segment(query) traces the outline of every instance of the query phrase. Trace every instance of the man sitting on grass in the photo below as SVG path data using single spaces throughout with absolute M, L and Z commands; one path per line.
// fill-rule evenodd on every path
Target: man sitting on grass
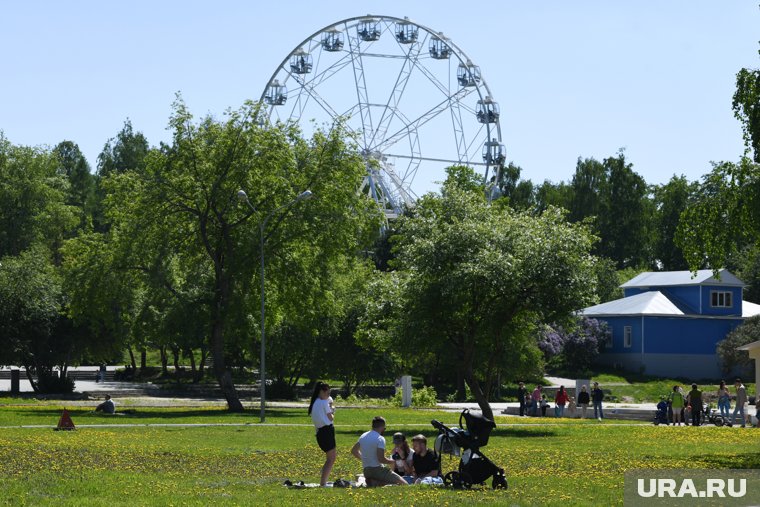
M 415 480 L 415 484 L 419 484 L 423 482 L 432 483 L 442 483 L 442 480 L 438 477 L 439 469 L 439 460 L 435 451 L 427 449 L 427 440 L 424 435 L 418 434 L 412 438 L 414 451 L 413 458 L 413 464 Z
M 97 412 L 102 412 L 105 414 L 115 414 L 115 405 L 112 400 L 110 395 L 106 394 L 105 397 L 105 401 L 97 406 L 95 410 Z
M 407 485 L 406 481 L 400 476 L 392 471 L 387 465 L 395 466 L 395 461 L 385 456 L 385 440 L 383 436 L 386 426 L 384 417 L 376 416 L 372 422 L 372 429 L 362 435 L 351 450 L 352 454 L 362 462 L 364 475 L 368 486 L 381 486 L 393 484 L 400 485 Z

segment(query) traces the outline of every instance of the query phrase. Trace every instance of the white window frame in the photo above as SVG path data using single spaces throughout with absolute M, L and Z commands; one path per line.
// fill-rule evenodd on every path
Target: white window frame
M 733 293 L 730 291 L 717 291 L 713 290 L 710 294 L 710 304 L 712 308 L 733 308 Z
M 632 346 L 632 326 L 624 326 L 623 333 L 623 344 L 624 348 L 631 348 Z

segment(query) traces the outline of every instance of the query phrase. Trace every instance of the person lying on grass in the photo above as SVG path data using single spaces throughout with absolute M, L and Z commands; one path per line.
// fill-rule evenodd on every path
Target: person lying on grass
M 438 477 L 439 473 L 439 463 L 437 454 L 434 451 L 427 448 L 427 440 L 424 435 L 418 434 L 412 438 L 414 452 L 413 455 L 413 474 L 415 478 L 415 484 L 419 484 L 427 477 Z
M 385 457 L 385 441 L 383 434 L 386 428 L 386 422 L 383 417 L 377 416 L 372 420 L 372 429 L 363 434 L 352 448 L 351 453 L 362 462 L 364 475 L 368 486 L 381 486 L 393 484 L 398 485 L 407 485 L 406 481 L 387 466 L 395 466 L 395 460 Z

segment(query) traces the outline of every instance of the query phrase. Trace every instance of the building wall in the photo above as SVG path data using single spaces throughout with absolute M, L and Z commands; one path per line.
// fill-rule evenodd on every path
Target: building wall
M 647 374 L 667 376 L 682 376 L 690 378 L 719 378 L 721 374 L 716 353 L 716 345 L 732 330 L 741 323 L 742 319 L 709 318 L 620 316 L 598 318 L 607 322 L 612 331 L 612 347 L 604 349 L 598 361 L 603 364 L 616 365 L 630 371 L 643 372 Z M 624 347 L 624 330 L 626 326 L 631 326 L 631 348 Z M 643 330 L 643 349 L 642 346 L 642 328 Z
M 742 313 L 742 308 L 741 304 L 742 300 L 742 288 L 738 287 L 733 287 L 711 286 L 706 285 L 702 287 L 702 314 L 707 315 L 736 315 L 740 316 Z M 730 292 L 732 293 L 732 307 L 728 308 L 713 308 L 711 305 L 711 291 Z
M 718 363 L 714 355 L 692 354 L 645 354 L 642 359 L 642 355 L 622 354 L 603 354 L 599 356 L 597 363 L 612 366 L 619 366 L 628 371 L 641 372 L 643 364 L 643 374 L 672 378 L 681 377 L 696 381 L 702 379 L 718 379 L 722 377 Z

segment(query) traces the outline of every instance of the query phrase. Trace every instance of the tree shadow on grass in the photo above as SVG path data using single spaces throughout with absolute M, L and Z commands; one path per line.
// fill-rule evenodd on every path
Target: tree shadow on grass
M 491 432 L 490 438 L 528 438 L 537 437 L 544 438 L 557 436 L 557 432 L 541 428 L 532 429 L 524 428 L 497 428 Z M 438 436 L 439 432 L 431 426 L 429 430 L 425 428 L 415 427 L 411 428 L 402 426 L 393 429 L 402 433 L 406 436 L 407 441 L 411 447 L 411 439 L 414 435 L 421 434 L 425 436 L 428 440 L 428 446 L 430 446 L 432 441 Z M 359 435 L 369 430 L 369 426 L 367 429 L 353 428 L 344 428 L 336 427 L 335 434 L 350 435 Z M 389 441 L 393 434 L 387 431 L 384 435 Z
M 249 422 L 254 424 L 259 422 L 259 409 L 251 410 L 249 409 L 241 413 L 230 412 L 225 409 L 193 409 L 161 411 L 127 407 L 122 409 L 117 409 L 117 413 L 113 415 L 97 413 L 92 409 L 83 409 L 79 408 L 67 409 L 72 418 L 80 418 L 82 423 L 118 423 L 137 422 L 148 419 L 173 421 L 194 418 L 198 424 L 207 419 L 209 423 L 218 422 L 225 422 L 224 419 L 230 417 L 237 419 L 233 422 Z M 38 409 L 26 410 L 16 412 L 17 419 L 23 419 L 28 416 L 47 417 L 57 420 L 62 415 L 62 408 L 39 408 Z M 266 417 L 279 419 L 303 417 L 303 413 L 293 410 L 275 410 L 266 410 Z M 247 420 L 240 421 L 241 416 Z
M 711 466 L 708 468 L 714 468 L 718 469 L 722 468 L 731 469 L 760 469 L 760 452 L 750 452 L 752 453 L 733 454 L 729 455 L 715 454 L 707 455 L 700 457 L 700 461 L 706 462 Z

